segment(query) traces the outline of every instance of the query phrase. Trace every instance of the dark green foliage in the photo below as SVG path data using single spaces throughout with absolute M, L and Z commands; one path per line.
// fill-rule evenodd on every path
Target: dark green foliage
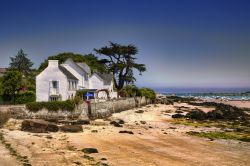
M 22 49 L 20 49 L 15 57 L 11 57 L 10 60 L 11 58 L 10 68 L 8 69 L 18 71 L 24 75 L 30 74 L 29 73 L 31 70 L 31 66 L 32 68 L 33 64 L 30 60 L 30 59 L 27 58 L 27 54 L 24 53 Z
M 196 99 L 189 97 L 187 97 L 183 98 L 185 97 L 173 96 L 167 96 L 167 99 L 173 102 L 182 102 L 187 103 L 191 102 L 196 101 Z
M 75 96 L 77 96 L 81 98 L 82 99 L 84 99 L 86 94 L 88 93 L 88 90 L 79 90 L 77 91 Z
M 134 85 L 128 85 L 124 87 L 120 93 L 121 96 L 124 97 L 130 97 L 141 96 L 140 93 L 139 88 L 138 88 Z
M 96 72 L 94 71 L 100 72 L 102 73 L 106 71 L 105 65 L 101 62 L 103 61 L 98 60 L 98 58 L 92 54 L 83 55 L 79 54 L 77 54 L 70 52 L 66 52 L 64 53 L 60 53 L 56 55 L 52 56 L 50 56 L 40 65 L 39 70 L 40 71 L 44 70 L 48 65 L 48 60 L 59 60 L 59 63 L 62 63 L 69 58 L 70 58 L 75 62 L 85 62 L 91 68 L 92 72 Z
M 118 92 L 124 87 L 125 83 L 130 84 L 134 82 L 136 80 L 134 76 L 133 71 L 135 69 L 139 71 L 141 73 L 147 70 L 144 64 L 139 64 L 134 61 L 137 59 L 135 56 L 138 52 L 138 50 L 136 46 L 129 44 L 131 45 L 121 45 L 116 43 L 110 42 L 108 46 L 103 47 L 99 49 L 94 49 L 97 54 L 103 55 L 107 57 L 107 59 L 103 59 L 102 61 L 106 64 L 108 71 L 114 75 L 114 85 Z
M 155 91 L 149 88 L 141 88 L 139 89 L 140 93 L 139 91 L 140 95 L 140 96 L 144 96 L 149 99 L 154 100 L 156 99 L 156 93 L 154 92 Z
M 34 102 L 36 99 L 35 93 L 32 91 L 29 91 L 21 93 L 16 96 L 16 103 L 19 104 L 23 104 L 31 102 Z
M 15 104 L 15 100 L 16 94 L 21 87 L 22 77 L 21 73 L 17 71 L 9 71 L 3 75 L 3 80 L 2 78 L 1 86 L 3 93 L 7 95 L 11 95 L 13 100 L 14 105 Z
M 28 103 L 27 102 L 26 107 L 29 111 L 36 112 L 44 108 L 48 110 L 49 111 L 56 111 L 60 110 L 67 111 L 74 111 L 75 107 L 75 105 L 74 101 L 68 100 L 66 101 L 58 101 L 42 102 L 34 102 Z

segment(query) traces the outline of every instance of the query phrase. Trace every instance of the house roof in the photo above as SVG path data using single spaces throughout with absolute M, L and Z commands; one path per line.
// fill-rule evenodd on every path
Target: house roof
M 68 79 L 74 80 L 78 80 L 74 75 L 69 72 L 66 68 L 60 65 L 59 68 L 64 74 Z
M 89 66 L 85 63 L 81 62 L 82 63 L 76 63 L 79 67 L 89 74 L 91 74 L 91 70 Z
M 108 74 L 94 73 L 96 74 L 104 81 L 104 85 L 110 85 L 112 81 L 113 77 L 113 75 L 112 74 Z
M 0 68 L 0 73 L 5 73 L 7 69 L 5 68 Z

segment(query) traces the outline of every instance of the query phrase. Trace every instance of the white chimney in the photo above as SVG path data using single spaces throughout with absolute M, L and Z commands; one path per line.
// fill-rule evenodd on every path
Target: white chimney
M 48 67 L 58 67 L 58 60 L 48 60 Z

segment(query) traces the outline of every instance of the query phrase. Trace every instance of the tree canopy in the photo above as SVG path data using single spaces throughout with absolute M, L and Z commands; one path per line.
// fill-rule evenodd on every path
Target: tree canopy
M 125 83 L 128 84 L 133 84 L 136 79 L 135 79 L 133 71 L 135 69 L 137 70 L 141 73 L 147 70 L 144 64 L 140 64 L 135 62 L 137 58 L 135 56 L 138 52 L 138 51 L 137 47 L 131 44 L 129 45 L 121 45 L 116 43 L 110 42 L 109 46 L 105 46 L 99 49 L 94 49 L 95 52 L 101 55 L 103 55 L 107 57 L 106 59 L 102 59 L 102 62 L 105 63 L 107 68 L 108 72 L 111 72 L 114 76 L 114 83 L 115 87 L 118 91 L 118 92 L 123 88 Z
M 4 74 L 2 80 L 1 84 L 1 88 L 4 94 L 11 95 L 13 99 L 15 105 L 15 100 L 16 92 L 18 92 L 18 89 L 19 91 L 22 85 L 22 74 L 18 71 L 8 71 L 8 72 Z
M 63 63 L 66 59 L 70 58 L 75 62 L 85 62 L 90 67 L 92 72 L 93 72 L 97 71 L 102 73 L 106 71 L 105 65 L 100 61 L 99 61 L 97 57 L 92 54 L 83 55 L 81 54 L 77 54 L 70 52 L 63 52 L 65 53 L 60 53 L 56 55 L 52 56 L 50 56 L 42 63 L 41 64 L 39 68 L 39 71 L 41 71 L 47 67 L 48 65 L 48 60 L 59 60 L 59 63 Z
M 12 70 L 16 70 L 20 72 L 20 73 L 24 75 L 28 75 L 31 70 L 31 68 L 33 65 L 33 64 L 30 59 L 27 58 L 27 53 L 26 55 L 22 49 L 20 49 L 15 57 L 10 57 L 11 61 L 9 65 L 10 65 L 9 69 Z

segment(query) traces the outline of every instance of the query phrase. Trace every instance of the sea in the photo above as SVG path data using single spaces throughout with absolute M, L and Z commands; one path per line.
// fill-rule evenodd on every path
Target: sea
M 181 97 L 191 97 L 203 99 L 214 99 L 231 100 L 235 100 L 250 101 L 250 93 L 246 93 L 246 92 L 250 92 L 250 88 L 173 88 L 164 88 L 159 89 L 156 89 L 156 92 L 166 95 L 173 95 Z

